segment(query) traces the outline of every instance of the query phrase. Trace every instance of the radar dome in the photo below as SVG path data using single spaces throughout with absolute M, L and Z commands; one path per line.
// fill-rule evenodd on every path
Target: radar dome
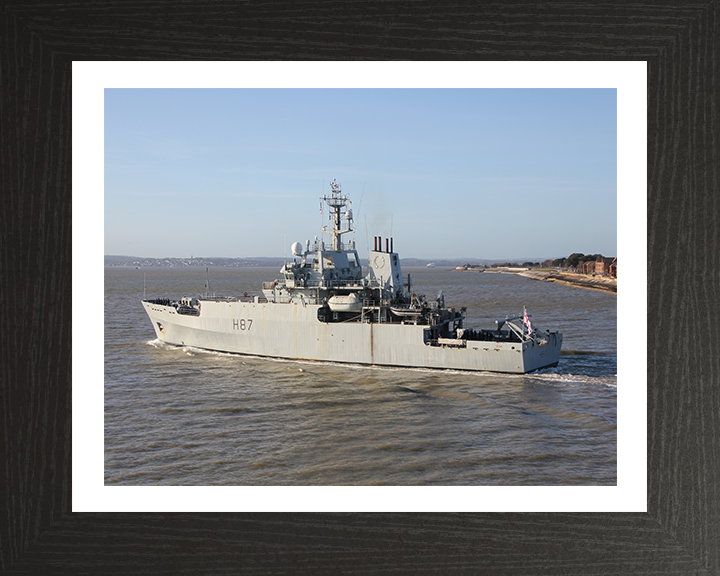
M 297 256 L 301 256 L 302 254 L 302 246 L 300 242 L 296 242 L 292 244 L 291 248 L 293 255 Z

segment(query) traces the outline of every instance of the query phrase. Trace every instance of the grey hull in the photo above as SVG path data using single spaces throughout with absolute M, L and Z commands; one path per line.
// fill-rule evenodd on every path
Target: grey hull
M 511 373 L 525 373 L 558 364 L 563 334 L 550 333 L 542 345 L 532 341 L 519 342 L 443 339 L 438 342 L 428 342 L 426 325 L 405 323 L 321 322 L 318 318 L 319 305 L 293 302 L 230 301 L 200 300 L 200 315 L 181 315 L 174 306 L 143 301 L 143 305 L 152 322 L 158 339 L 169 344 L 195 347 L 208 350 L 279 358 L 404 367 L 415 367 Z

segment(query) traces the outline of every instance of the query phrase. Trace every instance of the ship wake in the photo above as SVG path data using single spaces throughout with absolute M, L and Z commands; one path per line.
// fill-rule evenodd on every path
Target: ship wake
M 499 374 L 494 372 L 472 372 L 463 370 L 416 367 L 400 367 L 376 365 L 353 364 L 325 361 L 277 358 L 217 351 L 210 350 L 188 346 L 180 346 L 166 343 L 158 339 L 154 339 L 145 343 L 161 350 L 172 351 L 181 351 L 190 356 L 203 355 L 232 358 L 253 359 L 278 363 L 286 363 L 296 365 L 327 366 L 331 367 L 346 366 L 351 366 L 355 369 L 374 371 L 388 371 L 409 373 L 444 374 L 451 376 L 465 376 L 477 378 L 497 378 Z M 502 378 L 516 379 L 520 381 L 530 379 L 537 380 L 549 385 L 570 387 L 577 386 L 602 386 L 617 389 L 617 374 L 605 375 L 599 374 L 589 366 L 572 365 L 574 366 L 547 368 L 528 374 L 502 374 Z

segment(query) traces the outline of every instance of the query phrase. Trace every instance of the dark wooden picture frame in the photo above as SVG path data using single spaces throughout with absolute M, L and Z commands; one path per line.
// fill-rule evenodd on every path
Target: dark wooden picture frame
M 720 21 L 717 2 L 507 3 L 352 2 L 304 3 L 211 2 L 195 5 L 154 0 L 138 5 L 106 1 L 84 4 L 35 4 L 9 0 L 0 5 L 0 185 L 3 201 L 0 221 L 2 357 L 0 364 L 0 572 L 11 574 L 274 574 L 446 573 L 543 574 L 718 574 L 720 570 L 720 355 L 717 351 L 718 234 L 720 153 L 719 83 Z M 629 264 L 648 267 L 648 513 L 451 513 L 95 514 L 71 512 L 71 365 L 83 355 L 72 347 L 72 115 L 72 60 L 220 60 L 338 59 L 393 60 L 639 60 L 648 62 L 648 260 Z

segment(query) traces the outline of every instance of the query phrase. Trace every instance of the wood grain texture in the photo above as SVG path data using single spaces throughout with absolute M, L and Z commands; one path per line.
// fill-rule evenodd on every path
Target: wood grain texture
M 504 3 L 403 1 L 366 3 L 361 1 L 291 2 L 149 0 L 145 2 L 97 1 L 92 2 L 36 3 L 6 2 L 0 5 L 0 187 L 2 191 L 0 292 L 2 337 L 0 373 L 0 572 L 10 574 L 446 574 L 609 575 L 632 574 L 720 574 L 720 357 L 716 313 L 719 285 L 718 198 L 720 161 L 719 2 L 584 2 Z M 648 514 L 71 514 L 71 64 L 72 60 L 237 59 L 648 60 Z

